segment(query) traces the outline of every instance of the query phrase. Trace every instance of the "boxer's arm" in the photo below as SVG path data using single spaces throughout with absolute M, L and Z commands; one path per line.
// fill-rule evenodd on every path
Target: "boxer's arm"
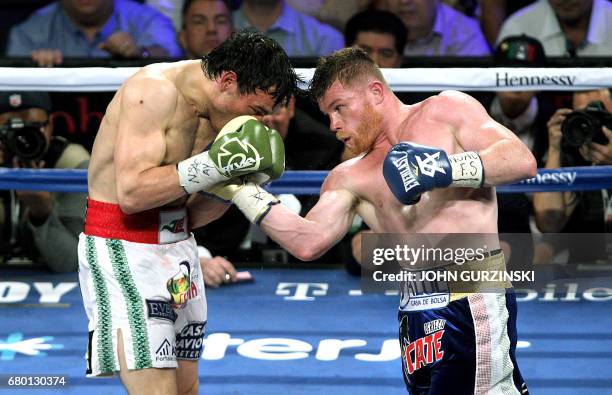
M 318 202 L 308 213 L 304 218 L 294 213 L 281 204 L 273 205 L 260 224 L 263 231 L 270 237 L 298 259 L 306 261 L 314 260 L 322 255 L 340 240 L 349 230 L 353 220 L 357 198 L 349 191 L 345 189 L 329 189 L 324 185 Z
M 216 220 L 225 214 L 230 205 L 217 200 L 214 200 L 200 194 L 194 194 L 189 197 L 187 204 L 189 215 L 189 225 L 191 229 L 193 229 L 201 227 Z
M 453 131 L 458 142 L 464 151 L 475 151 L 479 154 L 484 167 L 485 185 L 491 186 L 519 181 L 523 179 L 535 177 L 537 169 L 536 160 L 526 145 L 511 131 L 492 119 L 481 104 L 469 95 L 454 91 L 448 91 L 438 95 L 442 101 L 443 108 L 448 108 L 449 111 L 440 111 L 441 116 L 449 123 L 455 126 Z
M 114 153 L 115 175 L 118 201 L 123 211 L 128 214 L 162 206 L 186 195 L 185 190 L 180 186 L 175 164 L 162 166 L 166 151 L 165 131 L 175 110 L 177 99 L 177 90 L 168 80 L 143 78 L 130 80 L 123 88 Z

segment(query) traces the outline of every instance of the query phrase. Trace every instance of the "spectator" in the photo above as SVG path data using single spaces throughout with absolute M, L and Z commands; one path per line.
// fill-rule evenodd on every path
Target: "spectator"
M 312 17 L 298 12 L 286 4 L 284 0 L 245 0 L 239 10 L 234 13 L 234 24 L 236 29 L 250 28 L 264 33 L 281 44 L 290 57 L 311 57 L 327 55 L 343 47 L 343 39 L 341 34 L 329 25 L 323 24 Z
M 28 191 L 22 190 L 5 192 L 2 201 L 4 218 L 2 240 L 9 258 L 26 257 L 38 262 L 43 261 L 49 269 L 55 272 L 75 271 L 78 266 L 77 250 L 78 236 L 82 230 L 86 197 L 85 193 L 53 193 L 45 191 Z M 61 137 L 54 137 L 50 119 L 51 103 L 48 94 L 35 92 L 1 92 L 0 97 L 0 124 L 6 129 L 26 131 L 24 125 L 28 127 L 30 137 L 40 136 L 43 149 L 39 155 L 26 159 L 23 154 L 19 155 L 7 140 L 4 140 L 0 150 L 1 162 L 8 167 L 72 169 L 87 169 L 89 154 L 82 146 L 70 143 Z
M 176 41 L 175 31 L 170 20 L 156 10 L 131 0 L 93 0 L 86 2 L 75 0 L 58 0 L 38 10 L 25 21 L 11 29 L 7 51 L 7 56 L 17 57 L 19 56 L 30 57 L 40 66 L 51 66 L 61 64 L 64 58 L 75 57 L 106 58 L 111 57 L 130 59 L 152 57 L 158 58 L 169 57 L 179 57 L 181 53 Z
M 612 207 L 610 197 L 611 190 L 601 190 L 599 191 L 586 191 L 546 192 L 534 194 L 534 207 L 537 227 L 543 232 L 586 233 L 597 233 L 612 232 Z M 612 165 L 612 131 L 604 126 L 596 132 L 601 134 L 598 138 L 606 142 L 601 144 L 593 142 L 581 144 L 577 149 L 568 144 L 568 139 L 562 135 L 562 124 L 572 109 L 562 108 L 557 110 L 548 122 L 548 149 L 545 168 L 554 168 L 573 166 L 596 165 Z M 600 101 L 608 113 L 612 110 L 612 97 L 609 89 L 600 89 L 591 91 L 575 92 L 573 96 L 573 110 L 581 110 L 594 101 Z M 601 258 L 601 241 L 594 234 L 591 239 L 595 247 L 583 246 L 579 250 L 570 251 L 570 262 L 585 262 Z M 558 238 L 551 244 L 549 256 L 554 255 L 562 246 L 570 243 Z
M 393 13 L 386 11 L 373 10 L 371 11 L 364 11 L 357 14 L 348 21 L 345 31 L 345 42 L 347 47 L 353 46 L 357 46 L 363 49 L 380 68 L 395 68 L 400 67 L 402 62 L 404 49 L 406 44 L 407 31 L 402 21 Z
M 375 3 L 383 0 L 314 0 L 306 2 L 302 0 L 287 0 L 288 4 L 299 12 L 313 16 L 323 23 L 328 24 L 340 31 L 344 31 L 346 24 L 351 17 L 357 13 L 368 9 L 372 9 Z
M 465 15 L 438 0 L 415 0 L 411 1 L 399 0 L 387 0 L 387 9 L 400 17 L 408 29 L 407 42 L 404 54 L 405 56 L 488 56 L 491 52 L 476 20 Z
M 578 0 L 574 1 L 558 0 L 541 0 L 536 3 L 523 8 L 508 18 L 503 25 L 498 40 L 500 41 L 509 35 L 526 34 L 539 40 L 543 44 L 546 56 L 612 56 L 612 29 L 608 26 L 612 20 L 612 3 L 606 0 Z
M 188 59 L 200 58 L 208 53 L 228 38 L 234 32 L 231 8 L 227 0 L 186 0 L 183 7 L 183 16 L 182 29 L 179 34 L 179 41 Z

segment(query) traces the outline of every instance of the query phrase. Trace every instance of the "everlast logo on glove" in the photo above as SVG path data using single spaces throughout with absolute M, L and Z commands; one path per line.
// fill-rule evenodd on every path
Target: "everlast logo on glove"
M 413 174 L 418 174 L 418 170 L 415 165 L 415 167 L 413 171 L 410 170 L 409 165 L 407 154 L 403 157 L 393 161 L 394 165 L 400 173 L 401 178 L 403 183 L 404 189 L 407 192 L 413 188 L 420 185 Z

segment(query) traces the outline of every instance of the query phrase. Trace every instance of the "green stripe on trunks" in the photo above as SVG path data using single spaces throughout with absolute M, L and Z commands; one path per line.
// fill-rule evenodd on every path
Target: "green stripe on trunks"
M 127 307 L 128 319 L 131 333 L 135 359 L 135 369 L 149 368 L 153 366 L 149 350 L 150 350 L 142 300 L 131 274 L 123 245 L 121 240 L 111 239 L 107 239 L 106 242 L 111 260 L 114 274 L 121 288 Z
M 98 334 L 97 351 L 101 373 L 111 373 L 115 371 L 114 354 L 112 340 L 112 318 L 110 304 L 110 300 L 104 277 L 98 265 L 97 253 L 94 238 L 90 236 L 86 236 L 86 258 L 92 274 L 95 295 L 96 295 L 98 315 L 97 328 Z M 89 358 L 93 358 L 90 354 Z

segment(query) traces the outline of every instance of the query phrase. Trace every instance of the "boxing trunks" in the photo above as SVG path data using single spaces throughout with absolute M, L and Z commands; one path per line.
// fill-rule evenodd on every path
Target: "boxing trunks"
M 455 282 L 436 281 L 436 283 L 402 283 L 399 317 L 400 326 L 399 335 L 404 379 L 409 393 L 435 395 L 487 394 L 492 395 L 527 394 L 527 388 L 519 371 L 515 356 L 517 338 L 516 323 L 516 299 L 510 284 L 504 282 L 493 291 L 485 291 L 474 284 Z M 498 249 L 477 264 L 488 269 L 505 269 L 503 253 Z M 471 263 L 466 263 L 460 270 L 466 269 Z
M 128 369 L 163 368 L 177 368 L 177 359 L 199 360 L 207 317 L 205 291 L 195 240 L 188 230 L 188 220 L 185 208 L 166 210 L 155 209 L 130 215 L 124 214 L 118 205 L 100 202 L 88 199 L 84 233 L 80 234 L 78 247 L 79 263 L 79 281 L 85 309 L 89 320 L 89 340 L 87 352 L 87 377 L 112 375 L 119 370 L 117 332 L 121 330 L 124 353 Z

